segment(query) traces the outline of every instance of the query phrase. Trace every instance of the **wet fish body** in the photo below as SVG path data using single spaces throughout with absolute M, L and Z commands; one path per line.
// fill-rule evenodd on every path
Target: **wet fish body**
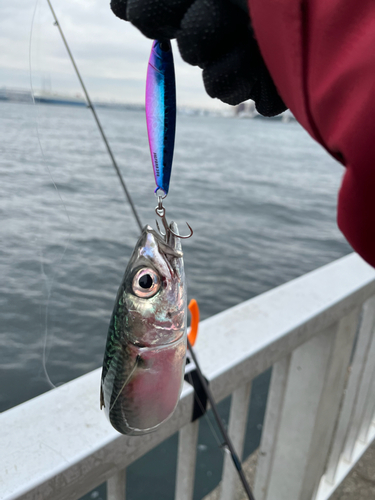
M 176 99 L 175 78 L 173 56 L 170 41 L 159 42 L 154 40 L 148 65 L 146 87 L 146 116 L 148 133 L 151 157 L 157 189 L 161 189 L 166 196 L 168 193 L 171 174 L 175 139 L 176 113 Z
M 178 402 L 183 382 L 186 350 L 186 291 L 183 260 L 180 240 L 169 232 L 167 242 L 149 226 L 145 226 L 133 252 L 117 295 L 109 329 L 103 365 L 101 388 L 101 402 L 111 423 L 122 434 L 139 435 L 152 432 L 172 414 Z M 170 228 L 177 233 L 177 225 L 172 222 Z

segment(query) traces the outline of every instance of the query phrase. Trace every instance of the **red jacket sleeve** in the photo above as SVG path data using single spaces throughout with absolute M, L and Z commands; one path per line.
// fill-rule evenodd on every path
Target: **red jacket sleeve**
M 366 261 L 375 267 L 375 0 L 248 0 L 254 30 L 264 59 L 282 98 L 300 123 L 323 147 L 346 167 L 338 199 L 338 225 L 351 245 Z

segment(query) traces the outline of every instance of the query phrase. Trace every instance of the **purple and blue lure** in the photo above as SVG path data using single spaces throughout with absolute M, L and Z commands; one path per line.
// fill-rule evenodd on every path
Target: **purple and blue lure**
M 156 185 L 156 192 L 161 189 L 163 198 L 168 194 L 172 166 L 175 137 L 176 115 L 176 95 L 174 65 L 172 50 L 171 45 L 169 41 L 154 41 L 152 48 L 148 66 L 146 86 L 146 116 L 150 150 Z

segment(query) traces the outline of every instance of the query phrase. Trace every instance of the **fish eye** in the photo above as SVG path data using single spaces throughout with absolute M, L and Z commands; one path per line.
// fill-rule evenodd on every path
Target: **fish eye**
M 138 271 L 135 275 L 133 279 L 132 288 L 135 295 L 141 298 L 149 298 L 155 295 L 158 291 L 160 287 L 161 283 L 160 277 L 158 275 L 153 269 L 147 268 L 143 268 Z

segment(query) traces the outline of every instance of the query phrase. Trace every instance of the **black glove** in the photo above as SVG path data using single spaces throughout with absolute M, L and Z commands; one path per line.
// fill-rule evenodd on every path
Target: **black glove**
M 235 105 L 252 98 L 259 113 L 265 116 L 273 116 L 285 111 L 286 107 L 278 93 L 261 55 L 251 27 L 246 0 L 111 0 L 111 8 L 117 16 L 132 23 L 147 37 L 160 40 L 176 38 L 182 58 L 190 64 L 197 65 L 203 69 L 203 80 L 207 93 L 213 98 L 217 97 L 227 104 Z

